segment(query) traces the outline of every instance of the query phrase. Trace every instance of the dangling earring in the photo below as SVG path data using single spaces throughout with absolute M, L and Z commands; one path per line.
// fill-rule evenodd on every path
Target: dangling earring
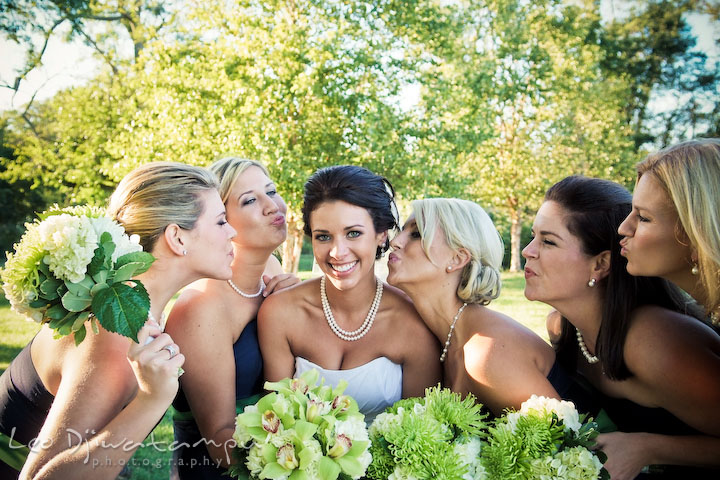
M 593 288 L 596 284 L 597 283 L 595 278 L 591 278 L 589 282 L 587 283 L 588 287 Z
M 691 271 L 692 275 L 697 276 L 699 273 L 699 268 L 697 262 L 694 262 L 692 266 Z

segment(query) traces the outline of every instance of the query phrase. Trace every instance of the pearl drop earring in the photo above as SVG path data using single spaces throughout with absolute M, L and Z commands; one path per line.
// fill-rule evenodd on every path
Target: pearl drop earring
M 699 268 L 697 262 L 694 262 L 692 266 L 691 271 L 692 275 L 697 276 L 699 273 Z
M 589 286 L 587 287 L 593 288 L 596 284 L 597 283 L 595 278 L 591 278 L 587 285 Z
M 185 256 L 187 255 L 187 251 L 185 250 L 184 249 L 182 253 L 184 257 Z

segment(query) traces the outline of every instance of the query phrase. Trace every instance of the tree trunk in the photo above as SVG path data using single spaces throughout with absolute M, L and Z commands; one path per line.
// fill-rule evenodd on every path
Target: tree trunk
M 288 232 L 287 238 L 283 245 L 282 262 L 283 270 L 288 273 L 298 273 L 300 256 L 304 238 L 304 234 L 297 220 L 294 215 L 288 212 L 287 218 Z
M 511 254 L 509 270 L 511 272 L 519 272 L 521 263 L 520 260 L 520 251 L 522 226 L 521 226 L 519 213 L 517 209 L 512 209 L 510 212 L 510 218 L 511 222 L 510 227 L 510 232 Z

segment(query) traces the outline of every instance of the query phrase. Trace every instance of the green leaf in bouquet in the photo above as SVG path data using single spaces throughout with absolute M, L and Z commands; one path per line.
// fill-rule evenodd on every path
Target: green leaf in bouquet
M 49 303 L 48 301 L 42 298 L 38 298 L 38 299 L 33 301 L 29 303 L 29 307 L 35 309 L 40 309 L 46 307 Z
M 86 309 L 91 305 L 92 298 L 89 294 L 89 289 L 86 296 L 81 297 L 76 295 L 69 291 L 64 294 L 62 298 L 62 304 L 68 311 L 75 312 L 81 312 Z
M 87 332 L 87 331 L 84 325 L 81 326 L 83 327 L 73 332 L 73 336 L 75 345 L 77 346 L 85 339 Z
M 55 299 L 59 297 L 58 292 L 58 287 L 64 283 L 60 280 L 53 278 L 47 278 L 39 285 L 39 290 L 42 294 L 43 298 L 50 300 Z
M 85 330 L 84 324 L 88 319 L 90 315 L 90 311 L 84 311 L 79 313 L 73 323 L 72 328 L 72 332 L 76 332 L 80 330 Z M 76 343 L 80 343 L 77 340 Z
M 45 276 L 43 277 L 46 278 L 54 278 L 54 275 L 50 272 L 49 267 L 50 266 L 43 261 L 40 261 L 37 266 L 38 272 Z
M 64 283 L 68 291 L 75 295 L 79 297 L 90 297 L 90 290 L 95 284 L 91 276 L 86 274 L 84 278 L 79 282 L 75 283 L 66 281 Z
M 122 267 L 128 264 L 140 264 L 134 274 L 137 275 L 146 272 L 155 260 L 154 256 L 147 252 L 139 251 L 137 252 L 132 252 L 121 256 L 116 260 L 115 267 L 118 271 Z
M 91 302 L 92 310 L 100 323 L 106 330 L 117 333 L 130 338 L 137 342 L 137 333 L 147 320 L 150 303 L 148 295 L 141 282 L 135 282 L 135 286 L 131 287 L 123 283 L 116 283 L 100 291 L 93 297 Z
M 93 277 L 98 275 L 102 272 L 106 272 L 105 275 L 107 275 L 107 271 L 110 267 L 110 255 L 106 253 L 101 243 L 95 250 L 93 257 L 90 263 L 87 268 L 87 273 Z M 100 279 L 95 278 L 96 282 L 100 282 Z M 102 279 L 103 282 L 106 279 Z
M 94 296 L 99 292 L 105 289 L 110 287 L 107 283 L 97 283 L 91 288 L 90 292 L 90 296 Z
M 54 320 L 62 320 L 68 313 L 67 309 L 60 303 L 56 303 L 58 304 L 53 305 L 47 309 L 45 313 L 45 317 Z
M 92 276 L 93 280 L 98 284 L 105 284 L 107 281 L 110 274 L 110 270 L 100 270 Z
M 123 265 L 116 270 L 113 278 L 113 282 L 124 282 L 129 280 L 137 274 L 141 273 L 141 271 L 145 266 L 145 264 L 140 262 L 132 262 Z
M 341 467 L 337 463 L 331 459 L 324 456 L 320 458 L 318 466 L 318 472 L 319 480 L 336 480 L 341 471 Z
M 105 257 L 109 263 L 112 256 L 116 248 L 116 246 L 112 239 L 112 235 L 108 232 L 102 232 L 100 239 L 100 244 L 104 251 Z
M 56 330 L 56 334 L 60 336 L 66 336 L 72 333 L 72 327 L 77 315 L 79 315 L 75 312 L 69 312 L 67 316 L 61 320 L 56 323 L 57 327 Z

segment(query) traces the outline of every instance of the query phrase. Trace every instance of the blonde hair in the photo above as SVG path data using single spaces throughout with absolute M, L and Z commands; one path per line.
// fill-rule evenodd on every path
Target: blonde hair
M 138 167 L 123 178 L 110 198 L 108 211 L 111 216 L 122 224 L 128 234 L 136 234 L 140 236 L 140 243 L 145 251 L 152 251 L 158 238 L 162 235 L 168 225 L 175 224 L 186 230 L 194 229 L 197 220 L 203 212 L 204 205 L 200 195 L 208 190 L 216 190 L 218 186 L 217 180 L 211 172 L 204 168 L 173 162 L 153 162 Z
M 261 163 L 256 161 L 235 156 L 229 156 L 216 161 L 208 168 L 218 177 L 219 183 L 219 192 L 223 203 L 226 203 L 234 184 L 239 176 L 249 168 L 253 166 L 260 168 L 265 175 L 269 177 L 269 173 L 266 167 Z
M 446 198 L 414 200 L 411 204 L 422 243 L 423 250 L 431 261 L 430 248 L 437 229 L 441 230 L 448 246 L 453 250 L 464 248 L 471 254 L 470 262 L 462 269 L 460 282 L 457 292 L 458 297 L 465 302 L 486 305 L 499 296 L 501 288 L 500 270 L 504 252 L 503 242 L 488 214 L 476 203 L 466 200 Z
M 717 202 L 720 197 L 720 139 L 706 138 L 692 140 L 668 147 L 650 155 L 636 166 L 638 173 L 638 179 L 645 174 L 651 174 L 661 185 L 674 205 L 678 215 L 680 225 L 676 226 L 680 238 L 686 237 L 698 255 L 699 279 L 706 294 L 704 306 L 709 313 L 720 307 L 720 213 Z

